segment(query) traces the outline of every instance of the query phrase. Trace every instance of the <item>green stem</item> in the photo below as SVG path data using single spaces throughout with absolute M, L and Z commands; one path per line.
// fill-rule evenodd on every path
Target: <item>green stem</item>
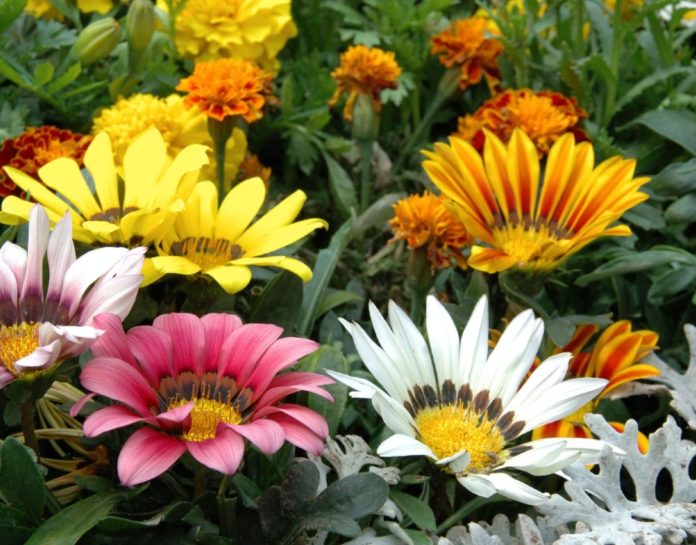
M 234 116 L 227 116 L 222 121 L 212 118 L 208 118 L 208 130 L 213 142 L 214 151 L 216 163 L 216 173 L 218 192 L 218 197 L 221 203 L 226 193 L 225 176 L 225 167 L 226 145 L 232 133 L 234 125 Z
M 35 452 L 38 460 L 40 459 L 39 447 L 37 438 L 35 433 L 34 416 L 34 407 L 33 403 L 27 402 L 22 402 L 20 405 L 20 413 L 23 436 L 24 436 L 25 444 Z
M 205 468 L 199 465 L 194 471 L 194 482 L 193 499 L 194 501 L 198 498 L 204 493 L 205 489 L 206 480 L 205 475 Z
M 374 140 L 360 140 L 358 143 L 360 152 L 361 162 L 361 192 L 360 194 L 361 212 L 364 212 L 369 206 L 371 202 L 372 184 L 373 186 L 372 175 L 373 141 Z
M 486 498 L 478 497 L 466 503 L 451 515 L 442 523 L 436 529 L 435 534 L 438 535 L 446 531 L 462 519 L 477 509 L 486 505 L 504 499 L 497 496 L 494 496 L 490 498 Z
M 425 306 L 425 301 L 433 281 L 433 277 L 430 265 L 427 256 L 427 251 L 425 247 L 421 247 L 413 250 L 409 262 L 407 274 L 411 288 L 411 300 L 410 315 L 416 325 L 418 325 L 422 322 Z
M 613 77 L 608 88 L 605 97 L 604 108 L 602 114 L 602 127 L 608 127 L 614 112 L 619 79 L 619 67 L 623 44 L 624 27 L 621 15 L 623 0 L 616 0 L 613 17 L 613 36 L 610 63 L 610 70 Z

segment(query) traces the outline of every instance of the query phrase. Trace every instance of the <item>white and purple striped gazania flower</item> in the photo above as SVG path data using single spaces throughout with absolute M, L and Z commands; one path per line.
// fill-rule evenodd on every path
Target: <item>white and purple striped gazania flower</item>
M 309 372 L 280 372 L 317 348 L 315 341 L 293 337 L 279 338 L 283 329 L 270 324 L 243 324 L 238 317 L 228 314 L 209 314 L 200 318 L 186 312 L 158 316 L 151 326 L 137 326 L 124 333 L 120 320 L 113 316 L 103 315 L 96 318 L 97 325 L 107 331 L 91 349 L 96 358 L 87 364 L 80 376 L 81 383 L 87 390 L 118 402 L 89 415 L 84 424 L 85 434 L 90 437 L 136 423 L 146 423 L 128 438 L 118 457 L 118 475 L 124 485 L 134 485 L 153 479 L 165 472 L 187 451 L 202 465 L 229 475 L 236 472 L 244 453 L 244 438 L 268 455 L 274 453 L 287 441 L 311 453 L 320 454 L 328 431 L 327 423 L 318 413 L 300 405 L 282 402 L 284 397 L 304 390 L 332 400 L 322 386 L 333 383 L 329 377 Z M 77 412 L 84 402 L 78 402 L 71 412 Z
M 56 224 L 54 231 L 50 233 L 49 220 L 43 207 L 35 205 L 30 212 L 28 250 L 10 242 L 4 243 L 0 250 L 0 388 L 17 379 L 35 374 L 48 369 L 65 359 L 79 355 L 90 347 L 103 332 L 93 326 L 93 318 L 102 312 L 114 313 L 122 320 L 133 306 L 142 277 L 141 271 L 144 259 L 145 248 L 132 249 L 107 247 L 89 251 L 77 259 L 72 238 L 71 218 L 68 214 Z M 43 265 L 46 253 L 48 257 L 49 278 L 46 292 L 44 294 Z

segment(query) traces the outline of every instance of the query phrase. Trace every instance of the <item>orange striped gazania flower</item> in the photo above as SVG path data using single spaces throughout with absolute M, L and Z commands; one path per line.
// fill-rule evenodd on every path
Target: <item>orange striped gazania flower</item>
M 497 27 L 487 18 L 474 16 L 470 18 L 454 21 L 450 28 L 432 37 L 431 54 L 440 54 L 439 61 L 447 68 L 459 67 L 460 71 L 459 85 L 462 90 L 480 82 L 481 78 L 485 77 L 490 89 L 495 89 L 500 80 L 500 73 L 497 62 L 497 58 L 503 51 L 503 43 L 495 38 Z
M 483 128 L 490 130 L 504 142 L 508 142 L 515 128 L 520 128 L 529 136 L 534 143 L 540 156 L 546 155 L 554 142 L 567 132 L 574 134 L 577 142 L 588 140 L 586 133 L 577 126 L 580 120 L 587 117 L 587 112 L 578 106 L 575 100 L 556 92 L 548 91 L 535 92 L 529 89 L 507 90 L 486 101 L 475 113 L 459 118 L 457 135 L 469 142 L 478 150 L 482 151 L 485 138 Z
M 431 180 L 454 204 L 454 208 L 468 232 L 487 246 L 473 246 L 468 265 L 489 274 L 514 269 L 525 271 L 545 271 L 559 266 L 564 260 L 601 236 L 629 236 L 632 230 L 626 225 L 611 226 L 626 210 L 647 199 L 647 195 L 637 190 L 650 179 L 643 177 L 633 178 L 636 160 L 613 157 L 594 167 L 594 150 L 589 142 L 576 143 L 572 134 L 565 134 L 552 146 L 545 167 L 543 182 L 536 148 L 530 138 L 517 128 L 507 146 L 487 130 L 483 156 L 470 144 L 456 136 L 450 137 L 450 143 L 436 143 L 434 152 L 422 151 L 428 159 L 423 165 Z
M 549 437 L 591 437 L 591 433 L 584 423 L 584 414 L 591 412 L 595 412 L 601 400 L 609 396 L 619 387 L 630 382 L 659 375 L 659 370 L 653 366 L 642 362 L 646 356 L 657 348 L 658 334 L 649 330 L 632 331 L 632 326 L 629 321 L 623 320 L 614 323 L 602 332 L 591 351 L 581 351 L 599 329 L 594 325 L 585 325 L 578 327 L 571 341 L 557 352 L 572 352 L 574 357 L 569 368 L 569 374 L 576 377 L 591 377 L 607 379 L 608 383 L 599 395 L 576 412 L 563 419 L 542 426 L 534 430 L 533 439 Z M 638 439 L 639 450 L 644 453 L 648 451 L 649 443 L 644 434 L 640 433 Z M 609 422 L 618 432 L 623 432 L 624 424 L 616 422 Z

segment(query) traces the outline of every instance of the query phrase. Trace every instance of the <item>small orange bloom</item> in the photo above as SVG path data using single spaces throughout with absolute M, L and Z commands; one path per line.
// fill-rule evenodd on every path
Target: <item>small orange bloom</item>
M 529 136 L 536 147 L 540 157 L 547 154 L 553 143 L 564 134 L 568 132 L 574 134 L 576 143 L 588 140 L 586 133 L 577 126 L 580 120 L 587 117 L 587 112 L 578 106 L 574 99 L 552 91 L 544 91 L 536 92 L 528 89 L 507 90 L 486 101 L 475 113 L 459 118 L 457 135 L 472 144 L 478 151 L 482 151 L 485 138 L 483 129 L 489 130 L 505 143 L 509 141 L 515 128 L 520 128 Z
M 426 191 L 421 195 L 412 195 L 397 202 L 394 206 L 395 217 L 389 222 L 397 240 L 406 240 L 410 249 L 414 250 L 426 246 L 427 257 L 433 269 L 447 268 L 456 265 L 466 269 L 466 258 L 462 253 L 463 248 L 468 247 L 473 241 L 461 222 L 446 208 L 444 198 Z
M 397 87 L 396 79 L 401 75 L 401 69 L 396 61 L 394 52 L 386 52 L 378 48 L 369 48 L 363 45 L 350 46 L 340 57 L 340 66 L 330 74 L 336 81 L 338 86 L 329 103 L 330 108 L 336 104 L 345 92 L 349 95 L 344 108 L 344 118 L 351 121 L 353 107 L 358 95 L 363 94 L 371 98 L 375 111 L 379 111 L 381 107 L 380 93 L 384 89 L 392 89 Z
M 660 370 L 642 361 L 645 357 L 657 348 L 658 334 L 649 330 L 632 331 L 632 325 L 628 320 L 622 320 L 612 324 L 600 335 L 591 351 L 581 351 L 599 329 L 594 325 L 584 325 L 577 328 L 571 341 L 556 352 L 570 352 L 574 354 L 568 373 L 577 377 L 594 377 L 608 380 L 606 387 L 595 399 L 573 414 L 562 420 L 547 424 L 534 430 L 533 439 L 548 437 L 591 437 L 590 430 L 584 425 L 584 414 L 591 412 L 595 412 L 601 400 L 606 397 L 620 386 L 633 381 L 658 375 Z M 639 448 L 644 454 L 649 447 L 648 439 L 642 434 L 638 436 Z M 608 422 L 616 431 L 623 432 L 624 424 L 616 422 Z
M 262 118 L 262 109 L 271 96 L 271 84 L 273 76 L 250 61 L 236 58 L 230 59 L 225 58 L 196 64 L 192 75 L 180 81 L 176 89 L 190 93 L 183 99 L 187 107 L 197 106 L 206 115 L 219 121 L 229 116 L 240 116 L 250 123 Z
M 2 167 L 10 166 L 22 171 L 32 177 L 37 179 L 37 172 L 43 166 L 53 160 L 62 157 L 69 157 L 75 159 L 81 167 L 84 154 L 93 137 L 79 134 L 52 126 L 42 126 L 27 129 L 24 133 L 15 138 L 7 139 L 0 147 L 0 197 L 11 195 L 22 197 L 24 193 L 5 173 Z
M 258 177 L 262 179 L 268 191 L 269 186 L 271 173 L 272 173 L 271 168 L 264 165 L 260 162 L 257 155 L 249 152 L 247 152 L 242 162 L 239 166 L 238 175 L 238 180 L 245 180 L 251 178 Z
M 503 43 L 492 36 L 496 33 L 494 25 L 486 18 L 474 16 L 470 18 L 454 21 L 450 28 L 432 37 L 432 44 L 431 53 L 440 55 L 439 60 L 446 68 L 460 67 L 459 87 L 463 90 L 480 82 L 484 75 L 492 92 L 497 86 L 500 80 L 500 73 L 497 62 L 497 58 L 503 51 Z

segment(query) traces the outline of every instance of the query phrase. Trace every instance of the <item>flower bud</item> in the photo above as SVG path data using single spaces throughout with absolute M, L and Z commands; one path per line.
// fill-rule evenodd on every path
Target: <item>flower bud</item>
M 150 0 L 133 0 L 129 7 L 126 19 L 126 35 L 130 51 L 139 53 L 145 50 L 149 44 L 155 29 L 155 16 L 153 4 Z
M 353 107 L 352 116 L 352 136 L 357 141 L 370 141 L 376 139 L 379 129 L 379 114 L 375 111 L 375 107 L 373 101 L 370 96 L 364 93 L 360 93 L 357 98 Z
M 119 43 L 121 34 L 118 22 L 112 18 L 108 17 L 97 20 L 85 27 L 79 35 L 72 49 L 72 53 L 75 58 L 84 65 L 88 65 L 96 62 L 104 58 L 110 54 Z

